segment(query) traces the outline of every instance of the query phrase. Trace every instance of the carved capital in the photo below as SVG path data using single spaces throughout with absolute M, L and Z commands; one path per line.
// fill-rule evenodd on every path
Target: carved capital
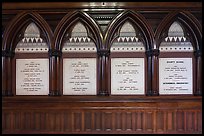
M 13 51 L 6 49 L 8 50 L 3 50 L 2 52 L 2 56 L 5 57 L 14 57 L 15 53 Z
M 158 56 L 160 52 L 159 49 L 153 49 L 152 52 L 152 56 Z
M 152 55 L 152 50 L 146 50 L 146 52 L 145 53 L 147 57 L 153 56 Z
M 145 52 L 147 56 L 147 57 L 154 56 L 158 56 L 160 52 L 159 49 L 154 49 L 152 50 L 148 50 Z
M 110 54 L 110 50 L 102 49 L 100 50 L 96 53 L 100 56 L 109 56 Z
M 195 58 L 196 57 L 200 57 L 202 54 L 201 50 L 198 50 L 194 51 Z
M 49 52 L 49 56 L 59 56 L 59 58 L 62 54 L 63 53 L 59 50 L 54 50 L 50 49 Z

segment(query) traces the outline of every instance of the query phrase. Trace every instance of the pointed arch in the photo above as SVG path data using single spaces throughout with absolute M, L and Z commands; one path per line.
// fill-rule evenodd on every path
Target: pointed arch
M 78 22 L 74 27 L 72 30 L 71 35 L 72 36 L 82 36 L 87 37 L 87 31 L 84 25 L 80 22 Z
M 183 29 L 180 24 L 176 21 L 174 22 L 173 22 L 168 31 L 168 36 L 174 37 L 175 36 L 183 36 L 184 38 L 184 33 Z
M 62 42 L 65 35 L 74 25 L 80 22 L 81 24 L 82 22 L 84 26 L 88 28 L 87 30 L 88 32 L 88 37 L 90 37 L 94 42 L 98 50 L 101 46 L 102 36 L 101 29 L 99 28 L 97 23 L 86 13 L 82 11 L 74 11 L 70 13 L 69 13 L 63 17 L 63 18 L 59 23 L 56 28 L 54 34 L 55 39 L 54 40 L 54 45 L 55 49 L 60 50 L 62 49 Z M 89 34 L 91 33 L 94 36 L 90 36 Z
M 124 11 L 118 15 L 116 17 L 108 26 L 108 27 L 105 32 L 105 36 L 104 38 L 105 44 L 104 42 L 105 48 L 109 49 L 112 44 L 113 41 L 115 37 L 115 33 L 117 33 L 118 29 L 127 21 L 128 21 L 132 24 L 136 26 L 137 29 L 141 32 L 144 37 L 145 45 L 147 46 L 146 49 L 147 50 L 151 49 L 153 46 L 154 42 L 153 35 L 153 31 L 150 25 L 146 22 L 149 22 L 140 14 L 130 10 L 125 10 L 127 11 Z
M 39 39 L 40 35 L 40 31 L 38 27 L 37 27 L 35 23 L 31 22 L 27 27 L 24 33 L 24 37 L 30 37 L 28 38 L 34 37 L 38 37 Z
M 126 21 L 122 26 L 120 30 L 120 34 L 118 35 L 123 36 L 135 36 L 136 38 L 136 32 L 132 24 L 128 21 Z
M 22 12 L 15 16 L 14 18 L 9 24 L 6 28 L 4 34 L 2 50 L 9 50 L 11 51 L 15 49 L 14 41 L 17 35 L 25 25 L 29 25 L 32 22 L 34 22 L 37 27 L 45 34 L 45 36 L 48 46 L 48 48 L 51 48 L 52 41 L 53 37 L 53 33 L 47 22 L 37 13 L 36 12 L 32 12 L 28 11 L 29 12 L 24 11 L 26 12 Z
M 190 36 L 191 34 L 191 41 L 195 49 L 193 50 L 199 50 L 203 47 L 201 47 L 202 43 L 202 27 L 198 20 L 189 12 L 187 11 L 176 11 L 169 13 L 161 22 L 157 28 L 155 32 L 155 39 L 158 47 L 162 41 L 165 37 L 166 33 L 169 29 L 173 22 L 179 22 L 189 33 Z

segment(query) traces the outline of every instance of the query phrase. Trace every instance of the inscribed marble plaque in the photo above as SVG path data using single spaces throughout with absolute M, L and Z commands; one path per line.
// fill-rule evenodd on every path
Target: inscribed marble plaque
M 49 59 L 16 59 L 16 95 L 48 95 L 49 91 Z
M 68 59 L 63 59 L 63 94 L 66 95 L 96 95 L 96 58 L 66 58 Z
M 114 95 L 136 95 L 145 94 L 145 76 L 144 69 L 145 71 L 144 62 L 144 58 L 112 58 L 111 61 L 111 94 Z
M 160 58 L 159 61 L 159 93 L 162 94 L 191 94 L 193 93 L 192 78 L 192 58 Z

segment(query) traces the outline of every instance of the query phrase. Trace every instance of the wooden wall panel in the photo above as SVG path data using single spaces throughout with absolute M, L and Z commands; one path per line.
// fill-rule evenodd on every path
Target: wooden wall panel
M 202 133 L 202 114 L 201 105 L 200 101 L 192 101 L 186 100 L 186 104 L 182 106 L 176 106 L 184 102 L 182 101 L 173 99 L 169 107 L 164 107 L 170 101 L 160 101 L 152 100 L 148 102 L 144 100 L 140 100 L 140 106 L 136 106 L 137 102 L 133 104 L 132 102 L 126 102 L 125 107 L 121 106 L 125 103 L 122 102 L 118 103 L 118 108 L 112 108 L 115 104 L 115 102 L 110 102 L 105 107 L 104 102 L 93 102 L 89 103 L 85 102 L 80 103 L 76 102 L 68 102 L 65 97 L 62 102 L 61 100 L 61 105 L 73 105 L 66 108 L 56 103 L 55 104 L 53 100 L 49 100 L 45 103 L 41 103 L 41 106 L 36 106 L 36 98 L 31 99 L 31 101 L 26 104 L 22 104 L 20 101 L 6 102 L 4 97 L 2 117 L 2 125 L 3 133 L 156 133 L 192 133 Z M 55 98 L 55 100 L 60 99 L 60 98 Z M 21 109 L 17 108 L 21 106 Z
M 91 131 L 92 129 L 92 112 L 84 112 L 84 121 L 85 119 L 84 123 L 84 127 L 85 131 Z
M 94 114 L 94 120 L 93 118 L 94 122 L 94 130 L 98 131 L 102 131 L 102 112 L 98 111 L 97 110 Z
M 64 131 L 64 132 L 68 132 L 71 131 L 71 125 L 72 121 L 71 123 L 72 116 L 71 118 L 71 112 L 67 111 L 63 113 L 63 123 L 64 121 L 62 129 L 63 127 Z
M 196 115 L 197 113 L 197 119 L 194 120 L 197 120 L 198 126 L 197 127 L 198 129 L 197 130 L 198 132 L 202 132 L 202 111 L 197 111 Z
M 4 54 L 2 57 L 3 62 L 2 90 L 2 120 L 2 134 L 41 134 L 103 134 L 157 134 L 174 134 L 178 133 L 185 134 L 202 134 L 202 89 L 199 85 L 201 80 L 201 58 L 198 50 L 198 58 L 195 57 L 198 62 L 197 75 L 200 75 L 196 79 L 197 82 L 198 96 L 189 95 L 175 96 L 86 96 L 23 96 L 15 96 L 14 88 L 12 81 L 12 66 L 13 58 L 11 50 L 13 43 L 7 39 L 12 39 L 13 35 L 7 35 L 11 32 L 16 32 L 16 30 L 8 28 L 8 26 L 13 27 L 9 25 L 16 16 L 24 12 L 30 11 L 33 7 L 35 13 L 30 13 L 41 16 L 42 25 L 47 23 L 45 30 L 45 37 L 47 32 L 51 40 L 48 43 L 54 52 L 50 57 L 59 59 L 61 57 L 55 49 L 55 39 L 62 35 L 54 34 L 57 26 L 63 26 L 61 20 L 71 12 L 80 9 L 86 8 L 86 13 L 90 15 L 90 20 L 95 20 L 98 27 L 105 30 L 114 17 L 116 19 L 121 17 L 115 17 L 121 10 L 111 11 L 105 13 L 113 18 L 104 18 L 103 12 L 93 11 L 94 8 L 82 3 L 71 3 L 50 4 L 46 3 L 39 5 L 39 3 L 31 3 L 27 5 L 26 3 L 8 3 L 4 2 L 2 9 L 2 40 L 9 43 L 2 43 Z M 199 29 L 195 34 L 198 38 L 198 42 L 202 40 L 199 36 L 202 19 L 201 3 L 179 3 L 175 4 L 157 3 L 141 3 L 116 3 L 121 9 L 128 9 L 142 15 L 140 19 L 134 18 L 139 20 L 143 17 L 147 20 L 141 24 L 149 24 L 148 34 L 152 28 L 152 35 L 156 46 L 161 39 L 158 33 L 164 33 L 160 29 L 159 24 L 163 21 L 164 24 L 168 24 L 168 21 L 162 19 L 180 9 L 182 14 L 178 14 L 181 19 L 187 19 L 187 24 L 194 25 L 193 28 Z M 98 64 L 98 71 L 102 76 L 97 83 L 99 87 L 99 94 L 105 92 L 110 92 L 107 87 L 111 85 L 107 79 L 110 73 L 107 69 L 109 68 L 109 47 L 106 48 L 110 43 L 103 45 L 106 41 L 102 41 L 96 56 L 99 62 L 102 57 L 105 58 L 103 62 Z M 53 92 L 61 91 L 55 75 L 51 80 L 55 83 L 49 85 L 54 87 Z M 58 69 L 60 61 L 56 63 L 50 64 L 50 66 Z M 97 35 L 102 35 L 102 40 L 109 36 L 103 32 Z M 76 18 L 84 17 L 85 19 L 86 14 L 78 14 Z M 98 22 L 107 19 L 105 25 Z M 115 8 L 111 3 L 108 3 L 110 7 Z M 150 88 L 157 84 L 149 84 Z M 149 55 L 151 56 L 155 52 L 150 52 Z M 21 21 L 26 21 L 28 16 Z M 100 6 L 101 2 L 95 5 Z M 52 70 L 49 74 L 54 74 Z M 16 25 L 14 28 L 18 29 Z
M 84 118 L 86 121 L 81 120 L 83 115 L 84 111 L 74 111 L 72 115 L 73 115 L 72 121 L 68 119 L 69 111 L 63 111 L 59 110 L 61 111 L 56 111 L 57 113 L 46 112 L 42 113 L 28 112 L 18 111 L 22 114 L 15 114 L 17 113 L 12 114 L 8 112 L 3 114 L 3 121 L 2 123 L 3 133 L 44 133 L 103 133 L 160 133 L 201 133 L 202 129 L 201 126 L 201 122 L 202 121 L 198 121 L 198 128 L 192 118 L 199 120 L 201 117 L 196 118 L 194 115 L 199 113 L 200 111 L 194 112 L 196 111 L 181 111 L 177 112 L 177 118 L 178 120 L 176 124 L 176 128 L 173 126 L 172 113 L 169 113 L 168 116 L 169 118 L 167 122 L 162 122 L 163 126 L 160 124 L 161 120 L 156 121 L 157 126 L 156 127 L 156 131 L 153 131 L 153 124 L 152 120 L 154 120 L 152 112 L 147 111 L 143 111 L 143 114 L 147 116 L 145 117 L 146 123 L 144 121 L 134 122 L 132 118 L 135 112 L 140 114 L 138 115 L 142 115 L 140 111 L 139 112 L 135 111 L 130 111 L 127 113 L 126 111 L 119 113 L 115 110 L 113 110 L 110 112 L 105 111 L 96 113 L 94 118 L 92 118 L 91 114 L 87 114 L 91 120 L 86 123 L 87 119 L 88 118 Z M 113 121 L 112 123 L 113 118 L 112 113 L 114 113 L 117 115 L 125 115 L 124 118 L 120 118 L 117 122 L 115 130 L 113 127 Z M 185 124 L 183 113 L 185 113 L 191 116 L 191 118 L 186 118 L 186 122 L 189 122 Z M 157 119 L 163 113 L 168 113 L 165 111 L 159 111 L 157 115 Z M 95 119 L 94 129 L 91 125 L 91 121 Z M 102 125 L 102 115 L 105 115 L 104 120 L 104 125 Z M 48 118 L 43 118 L 46 113 Z M 124 120 L 124 123 L 118 123 L 122 121 L 120 120 Z M 89 111 L 85 111 L 90 113 L 95 111 Z M 63 124 L 61 118 L 63 118 L 64 122 Z M 164 126 L 167 126 L 167 129 L 164 129 Z M 136 125 L 138 127 L 132 127 Z M 14 120 L 8 119 L 13 118 Z M 123 127 L 121 130 L 121 125 Z M 144 123 L 142 126 L 142 122 Z M 186 125 L 186 130 L 185 128 Z
M 107 131 L 112 131 L 112 120 L 113 116 L 112 118 L 112 112 L 104 112 L 104 130 Z
M 167 111 L 167 114 L 166 119 L 167 117 L 166 122 L 167 120 L 166 127 L 167 125 L 166 130 L 167 131 L 173 131 L 174 129 L 174 112 L 172 111 Z
M 82 123 L 83 125 L 82 120 L 82 112 L 73 112 L 72 116 L 73 115 L 72 119 L 73 117 L 73 123 L 72 121 L 73 125 L 72 123 L 73 127 L 73 131 L 82 131 Z
M 156 115 L 157 116 L 156 119 L 156 123 L 157 121 L 156 125 L 157 131 L 159 132 L 162 131 L 160 132 L 164 131 L 164 123 L 165 125 L 164 118 L 165 112 L 159 111 L 158 111 Z
M 115 115 L 115 127 L 116 131 L 121 131 L 122 129 L 122 113 L 120 112 L 116 112 Z

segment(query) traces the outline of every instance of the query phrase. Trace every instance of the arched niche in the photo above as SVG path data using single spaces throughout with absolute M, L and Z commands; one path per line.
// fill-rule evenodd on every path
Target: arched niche
M 102 34 L 100 28 L 99 28 L 97 23 L 86 13 L 82 11 L 73 11 L 64 16 L 57 26 L 54 33 L 54 45 L 56 50 L 62 50 L 62 48 L 64 40 L 66 40 L 67 36 L 70 37 L 69 33 L 71 33 L 71 31 L 76 23 L 80 21 L 85 27 L 87 30 L 87 34 L 89 38 L 91 38 L 96 45 L 97 51 L 102 45 Z
M 60 45 L 56 45 L 56 48 L 59 48 L 62 52 L 61 62 L 60 66 L 61 73 L 60 71 L 61 78 L 60 87 L 63 95 L 95 95 L 99 92 L 98 77 L 99 79 L 98 65 L 97 52 L 101 45 L 100 31 L 93 20 L 86 14 L 80 11 L 69 14 L 62 19 L 63 23 L 58 24 L 63 26 L 57 28 L 65 28 L 58 31 L 57 29 L 58 34 L 62 34 L 61 39 L 56 39 Z
M 150 50 L 153 49 L 154 43 L 154 36 L 153 31 L 150 25 L 146 19 L 140 14 L 130 10 L 125 10 L 117 15 L 108 26 L 105 32 L 104 41 L 105 41 L 104 45 L 106 49 L 110 49 L 115 38 L 117 38 L 119 35 L 119 30 L 122 25 L 127 20 L 129 20 L 134 26 L 134 30 L 136 27 L 138 34 L 138 36 L 142 37 L 143 40 L 145 44 L 145 48 L 146 50 Z
M 5 82 L 5 88 L 10 94 L 15 95 L 48 95 L 49 91 L 49 58 L 48 51 L 51 47 L 51 42 L 52 34 L 51 30 L 48 25 L 43 19 L 40 15 L 34 12 L 22 12 L 13 19 L 5 30 L 3 42 L 3 48 L 4 56 L 3 54 L 4 60 L 6 65 L 3 67 L 5 71 L 5 75 L 8 79 L 6 84 Z
M 2 50 L 7 50 L 14 51 L 17 44 L 21 39 L 26 28 L 26 26 L 32 22 L 36 22 L 35 23 L 38 27 L 41 32 L 41 36 L 48 44 L 49 50 L 51 47 L 51 46 L 53 35 L 52 31 L 47 23 L 38 13 L 34 12 L 28 12 L 24 11 L 26 12 L 22 12 L 15 16 L 14 19 L 12 19 L 8 26 L 5 28 L 3 42 Z
M 200 55 L 201 43 L 202 38 L 200 34 L 202 32 L 199 29 L 200 25 L 192 15 L 187 12 L 173 12 L 166 17 L 161 23 L 158 28 L 156 32 L 157 44 L 160 51 L 159 58 L 158 69 L 159 67 L 158 78 L 158 87 L 160 95 L 201 95 L 201 86 L 200 82 L 201 78 L 201 59 Z
M 139 14 L 135 13 L 131 11 L 125 11 L 118 15 L 114 21 L 110 24 L 107 30 L 107 37 L 106 41 L 110 43 L 105 43 L 106 47 L 110 49 L 110 59 L 107 64 L 109 69 L 108 75 L 107 76 L 109 80 L 108 85 L 109 90 L 111 95 L 144 95 L 148 94 L 151 89 L 151 57 L 147 55 L 147 51 L 150 51 L 153 45 L 153 34 L 151 29 L 144 18 Z

